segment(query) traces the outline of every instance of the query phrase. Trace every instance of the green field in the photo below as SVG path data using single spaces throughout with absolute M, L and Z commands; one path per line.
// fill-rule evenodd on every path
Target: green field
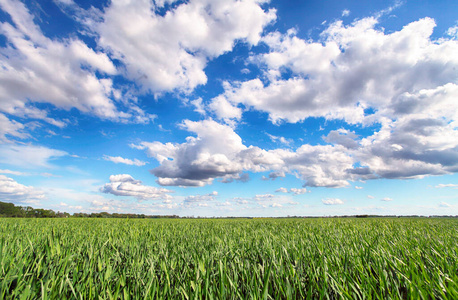
M 141 299 L 145 298 L 192 299 L 359 299 L 432 299 L 458 299 L 458 219 L 401 218 L 335 219 L 157 219 L 150 220 L 118 219 L 0 219 L 0 299 L 61 299 L 66 298 L 89 299 Z

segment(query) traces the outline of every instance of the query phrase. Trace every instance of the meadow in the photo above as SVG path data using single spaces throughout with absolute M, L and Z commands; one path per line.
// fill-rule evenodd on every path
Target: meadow
M 458 299 L 458 220 L 441 218 L 289 219 L 106 219 L 73 218 L 61 219 L 24 219 L 0 218 L 0 299 L 227 299 Z

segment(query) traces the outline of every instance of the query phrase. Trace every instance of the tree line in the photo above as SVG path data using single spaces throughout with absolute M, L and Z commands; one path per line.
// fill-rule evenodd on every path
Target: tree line
M 28 206 L 25 207 L 21 206 L 17 206 L 12 203 L 2 202 L 0 200 L 0 217 L 35 218 L 66 218 L 70 217 L 85 218 L 180 218 L 176 215 L 156 215 L 134 214 L 127 214 L 102 212 L 98 213 L 75 213 L 72 215 L 66 212 L 56 212 L 50 209 L 38 209 Z

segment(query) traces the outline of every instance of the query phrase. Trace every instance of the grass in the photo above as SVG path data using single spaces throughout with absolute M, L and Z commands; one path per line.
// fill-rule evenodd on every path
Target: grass
M 176 220 L 162 219 L 149 220 L 117 219 L 0 219 L 0 299 L 145 299 L 381 299 L 458 299 L 458 219 L 395 219 L 202 219 L 198 220 L 180 219 Z

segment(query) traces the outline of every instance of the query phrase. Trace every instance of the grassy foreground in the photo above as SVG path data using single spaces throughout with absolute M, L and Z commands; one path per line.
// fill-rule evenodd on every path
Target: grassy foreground
M 190 299 L 342 299 L 390 299 L 429 299 L 458 299 L 458 219 L 448 219 L 236 219 L 192 220 L 73 219 L 0 219 L 0 299 L 61 299 L 66 298 L 89 299 L 141 299 L 145 298 Z

